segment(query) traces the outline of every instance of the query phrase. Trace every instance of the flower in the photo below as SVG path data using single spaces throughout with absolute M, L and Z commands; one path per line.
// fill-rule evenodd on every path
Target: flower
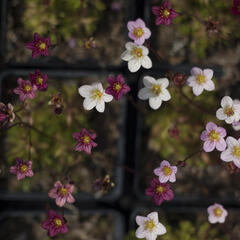
M 96 135 L 97 134 L 88 132 L 84 127 L 81 131 L 82 132 L 77 132 L 73 133 L 73 138 L 77 140 L 78 142 L 74 149 L 76 151 L 85 151 L 86 154 L 91 154 L 91 150 L 92 148 L 98 146 L 96 145 L 98 144 L 93 141 L 96 137 Z
M 206 130 L 205 130 L 202 132 L 200 137 L 203 142 L 204 140 L 204 143 L 203 148 L 205 152 L 212 152 L 215 148 L 215 146 L 218 151 L 224 151 L 226 147 L 226 143 L 224 139 L 224 138 L 226 135 L 227 134 L 225 129 L 221 127 L 218 127 L 215 123 L 211 122 L 208 122 L 207 126 L 206 124 Z
M 153 212 L 149 214 L 148 213 L 147 217 L 140 216 L 136 216 L 136 222 L 138 225 L 139 226 L 136 231 L 136 237 L 139 238 L 146 238 L 146 240 L 156 240 L 157 236 L 165 234 L 167 232 L 166 229 L 163 224 L 160 223 L 158 219 L 158 214 L 157 212 Z
M 240 15 L 240 0 L 234 0 L 233 5 L 231 11 L 233 15 Z
M 25 101 L 27 98 L 34 99 L 36 95 L 37 87 L 37 86 L 33 84 L 29 81 L 25 81 L 21 78 L 18 78 L 17 83 L 18 81 L 19 86 L 13 90 L 14 93 L 19 95 L 19 97 L 21 101 Z
M 151 187 L 147 188 L 145 192 L 147 196 L 149 196 L 153 197 L 154 201 L 157 205 L 161 205 L 164 200 L 165 200 L 169 201 L 173 199 L 174 195 L 173 191 L 170 189 L 170 185 L 166 183 L 160 183 L 159 179 L 157 178 L 153 178 L 150 184 L 150 186 Z
M 207 210 L 209 215 L 208 217 L 208 221 L 213 224 L 218 222 L 220 223 L 224 223 L 225 221 L 225 219 L 228 214 L 228 213 L 223 207 L 221 204 L 216 203 L 213 205 L 209 206 Z
M 222 161 L 229 162 L 233 161 L 235 165 L 239 168 L 240 168 L 240 137 L 238 140 L 230 136 L 226 138 L 227 148 L 227 149 L 221 153 L 220 157 Z
M 128 35 L 130 39 L 134 40 L 134 43 L 138 45 L 141 45 L 146 41 L 144 40 L 150 38 L 151 34 L 151 32 L 145 25 L 144 21 L 141 19 L 139 18 L 135 21 L 129 21 L 127 25 L 127 27 L 129 31 Z
M 94 83 L 91 85 L 85 85 L 81 86 L 78 90 L 80 95 L 85 98 L 83 104 L 84 109 L 86 110 L 90 110 L 94 108 L 95 107 L 98 112 L 104 112 L 105 108 L 105 102 L 109 102 L 112 101 L 113 97 L 113 96 L 106 93 L 101 83 L 97 82 L 98 83 Z
M 174 182 L 176 181 L 176 176 L 175 176 L 177 172 L 177 167 L 175 166 L 171 166 L 169 162 L 165 160 L 163 160 L 158 168 L 154 169 L 154 174 L 159 177 L 159 182 L 162 183 L 166 183 L 167 181 Z
M 25 162 L 20 158 L 16 158 L 15 161 L 16 161 L 16 165 L 10 167 L 10 171 L 11 173 L 16 175 L 17 176 L 17 180 L 20 180 L 26 177 L 32 177 L 34 174 L 32 170 L 32 161 L 29 161 L 31 160 Z
M 216 113 L 216 117 L 220 120 L 225 120 L 226 123 L 231 124 L 240 120 L 240 105 L 239 103 L 232 100 L 231 97 L 227 96 L 226 96 L 222 98 L 221 103 L 221 107 L 223 108 L 219 108 Z
M 52 95 L 51 99 L 48 103 L 48 105 L 53 106 L 54 108 L 54 112 L 57 114 L 61 114 L 63 110 L 64 107 L 63 102 L 62 94 L 61 93 L 57 93 L 57 94 Z
M 149 51 L 145 46 L 139 46 L 131 42 L 127 42 L 125 45 L 126 49 L 127 50 L 123 52 L 121 56 L 121 59 L 125 61 L 128 61 L 128 68 L 130 72 L 137 72 L 140 68 L 141 66 L 147 69 L 150 69 L 152 66 L 152 62 L 150 58 L 148 57 Z
M 48 235 L 51 237 L 53 237 L 60 233 L 64 234 L 68 232 L 68 229 L 65 223 L 63 216 L 59 215 L 53 210 L 49 210 L 48 213 L 48 217 L 42 224 L 42 228 L 46 230 L 48 230 Z
M 84 48 L 88 49 L 92 49 L 97 47 L 95 39 L 92 37 L 88 38 L 90 39 L 85 40 L 83 44 Z
M 187 82 L 188 85 L 193 88 L 193 91 L 194 95 L 198 96 L 202 93 L 204 89 L 208 91 L 213 91 L 215 88 L 214 82 L 211 80 L 213 76 L 213 70 L 209 69 L 207 69 L 201 70 L 201 69 L 197 67 L 193 67 L 191 70 L 191 75 L 192 76 L 188 77 Z
M 121 99 L 123 94 L 125 94 L 130 91 L 130 87 L 126 84 L 125 85 L 125 81 L 122 75 L 120 74 L 115 77 L 108 76 L 107 81 L 109 82 L 110 86 L 107 87 L 105 91 L 108 94 L 112 95 L 116 100 L 120 100 Z
M 48 56 L 49 54 L 48 49 L 50 46 L 50 39 L 49 37 L 45 38 L 42 38 L 38 33 L 34 33 L 34 38 L 32 42 L 27 43 L 26 47 L 31 50 L 32 50 L 32 58 L 35 58 L 39 56 L 40 55 Z
M 239 131 L 240 129 L 240 121 L 236 121 L 238 122 L 234 121 L 232 124 L 232 126 L 235 131 Z
M 145 87 L 139 90 L 141 91 L 138 92 L 138 96 L 141 100 L 145 100 L 149 99 L 149 104 L 151 108 L 155 110 L 159 108 L 161 106 L 162 102 L 163 101 L 167 101 L 171 99 L 171 97 L 167 89 L 165 88 L 167 88 L 169 84 L 169 80 L 167 78 L 153 79 L 155 78 L 149 76 L 145 76 L 143 79 L 143 83 Z
M 45 91 L 47 88 L 47 81 L 48 77 L 47 74 L 43 75 L 37 68 L 34 74 L 30 73 L 30 75 L 29 75 L 31 83 L 37 86 L 38 90 L 43 91 Z
M 178 15 L 174 10 L 170 8 L 170 1 L 168 0 L 164 2 L 163 5 L 159 6 L 153 6 L 152 8 L 152 12 L 155 16 L 156 14 L 156 19 L 155 23 L 156 25 L 165 24 L 167 26 L 171 24 L 172 20 L 178 16 Z
M 13 111 L 13 105 L 9 103 L 6 106 L 4 103 L 0 102 L 0 127 L 4 126 L 5 124 L 9 122 L 13 122 L 15 118 L 15 115 Z
M 95 180 L 93 186 L 95 190 L 104 192 L 105 193 L 109 192 L 115 185 L 114 182 L 112 182 L 109 175 L 108 174 L 103 178 L 99 178 Z
M 75 201 L 75 200 L 72 195 L 72 193 L 74 190 L 74 185 L 72 184 L 67 184 L 63 185 L 60 181 L 58 181 L 54 183 L 54 188 L 52 189 L 48 192 L 48 196 L 51 198 L 55 198 L 56 200 L 56 204 L 60 207 L 62 207 L 66 202 L 69 203 L 74 203 Z

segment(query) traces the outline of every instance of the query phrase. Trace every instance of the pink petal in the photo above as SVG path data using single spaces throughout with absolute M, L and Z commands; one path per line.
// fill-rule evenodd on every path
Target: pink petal
M 208 140 L 204 142 L 203 148 L 205 152 L 212 152 L 214 149 L 216 145 L 217 144 L 213 141 Z
M 217 125 L 215 123 L 211 122 L 209 122 L 206 126 L 207 131 L 210 132 L 213 130 L 216 130 L 217 129 Z
M 224 151 L 226 148 L 226 141 L 222 138 L 217 142 L 216 143 L 216 149 L 219 151 Z

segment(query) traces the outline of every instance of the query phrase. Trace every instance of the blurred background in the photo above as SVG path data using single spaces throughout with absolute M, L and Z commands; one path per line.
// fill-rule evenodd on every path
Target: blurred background
M 172 201 L 164 203 L 157 208 L 144 193 L 154 175 L 153 171 L 164 158 L 175 164 L 201 148 L 200 134 L 209 120 L 226 128 L 229 135 L 239 138 L 240 133 L 216 119 L 215 113 L 223 96 L 228 95 L 235 99 L 240 99 L 240 32 L 239 28 L 240 16 L 231 15 L 232 0 L 171 0 L 171 6 L 180 14 L 169 27 L 163 25 L 155 27 L 155 17 L 151 12 L 152 6 L 162 5 L 163 1 L 158 0 L 1 0 L 0 5 L 1 10 L 0 43 L 0 101 L 6 103 L 11 102 L 17 110 L 22 106 L 12 89 L 17 88 L 17 79 L 21 77 L 26 80 L 37 68 L 43 73 L 48 75 L 48 91 L 39 93 L 19 115 L 21 119 L 32 124 L 36 129 L 31 130 L 34 177 L 17 182 L 15 176 L 9 174 L 9 167 L 14 164 L 15 157 L 28 158 L 28 133 L 26 128 L 17 126 L 5 131 L 0 132 L 1 149 L 0 154 L 0 223 L 0 239 L 14 240 L 49 239 L 40 224 L 46 217 L 47 209 L 50 207 L 60 212 L 46 194 L 56 180 L 72 181 L 76 187 L 76 203 L 63 209 L 68 223 L 69 233 L 55 238 L 73 240 L 77 239 L 102 240 L 135 240 L 135 215 L 145 215 L 154 210 L 159 211 L 159 219 L 166 227 L 168 233 L 158 239 L 235 240 L 240 239 L 240 204 L 239 173 L 236 169 L 220 160 L 219 153 L 200 153 L 189 159 L 185 167 L 179 167 L 176 183 L 170 184 L 176 196 Z M 85 111 L 82 106 L 83 99 L 78 94 L 79 86 L 99 81 L 106 87 L 106 76 L 123 74 L 132 91 L 119 102 L 114 101 L 106 105 L 104 115 L 94 111 Z M 120 57 L 128 38 L 127 22 L 141 17 L 153 33 L 147 44 L 151 47 L 150 57 L 153 62 L 153 68 L 149 70 L 142 69 L 136 73 L 130 73 L 126 64 Z M 157 78 L 168 76 L 170 80 L 171 101 L 164 103 L 159 110 L 155 111 L 149 108 L 147 102 L 138 101 L 137 92 L 142 86 L 142 78 L 147 75 Z M 195 97 L 188 86 L 177 87 L 173 76 L 177 73 L 189 75 L 193 66 L 214 69 L 215 92 L 204 92 L 200 97 Z M 72 137 L 72 133 L 83 128 L 91 129 L 97 133 L 96 141 L 98 145 L 90 156 L 72 151 L 76 143 Z M 52 45 L 49 56 L 32 59 L 30 50 L 25 47 L 26 43 L 32 40 L 34 31 L 45 37 L 50 37 Z M 230 213 L 223 225 L 211 225 L 207 219 L 207 207 L 216 202 L 221 203 Z M 56 114 L 54 107 L 48 104 L 52 97 L 61 94 L 62 107 L 61 114 Z M 106 176 L 110 176 L 110 182 L 114 183 L 114 187 L 105 182 Z

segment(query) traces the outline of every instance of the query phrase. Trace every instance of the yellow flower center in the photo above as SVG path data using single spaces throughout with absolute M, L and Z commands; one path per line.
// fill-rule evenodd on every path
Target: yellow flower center
M 221 216 L 223 212 L 221 208 L 220 207 L 216 207 L 213 211 L 213 212 L 216 217 L 220 217 Z
M 42 42 L 38 43 L 38 48 L 41 50 L 45 50 L 46 48 L 46 43 Z
M 163 16 L 168 18 L 170 14 L 170 12 L 166 9 L 164 9 L 163 14 Z
M 163 193 L 165 189 L 163 186 L 159 186 L 156 188 L 156 192 L 159 194 Z
M 118 92 L 122 89 L 122 85 L 119 83 L 115 83 L 113 86 L 113 90 L 117 91 Z
M 54 221 L 55 226 L 57 227 L 61 227 L 62 225 L 62 220 L 58 218 L 55 218 Z
M 68 193 L 68 189 L 64 187 L 63 186 L 60 190 L 60 193 L 63 195 L 67 195 Z
M 163 168 L 163 172 L 165 176 L 168 176 L 172 174 L 172 169 L 170 167 L 166 166 Z
M 240 147 L 239 146 L 235 146 L 233 150 L 233 155 L 237 156 L 235 157 L 240 157 Z
M 198 75 L 197 75 L 196 79 L 198 84 L 200 85 L 205 83 L 206 81 L 206 79 L 204 75 L 200 74 Z
M 149 220 L 145 222 L 145 230 L 152 231 L 155 227 L 156 226 L 153 220 Z
M 134 31 L 134 35 L 138 38 L 140 38 L 144 33 L 143 29 L 141 28 L 135 28 Z
M 38 78 L 37 76 L 36 83 L 38 84 L 42 84 L 43 82 L 43 78 L 39 76 Z
M 22 164 L 20 167 L 20 171 L 23 173 L 27 171 L 28 167 L 26 164 Z
M 91 140 L 89 136 L 86 135 L 82 137 L 82 142 L 85 143 L 90 143 L 90 139 Z
M 143 56 L 143 53 L 141 48 L 135 47 L 132 51 L 132 55 L 133 55 L 137 58 L 139 58 Z
M 151 89 L 154 94 L 158 95 L 162 92 L 161 87 L 160 85 L 153 85 Z
M 227 107 L 224 109 L 224 113 L 229 117 L 233 116 L 234 115 L 234 111 L 232 107 Z
M 92 92 L 94 100 L 95 99 L 100 100 L 102 98 L 103 94 L 100 90 L 96 89 L 98 90 L 95 90 Z
M 208 136 L 212 142 L 216 140 L 217 142 L 219 139 L 219 133 L 213 130 L 209 133 L 209 135 Z
M 24 87 L 24 91 L 26 92 L 30 92 L 32 89 L 32 87 L 31 86 L 26 84 Z

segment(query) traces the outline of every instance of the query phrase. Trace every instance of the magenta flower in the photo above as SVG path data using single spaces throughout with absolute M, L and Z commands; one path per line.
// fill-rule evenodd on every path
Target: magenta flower
M 208 218 L 209 222 L 213 224 L 218 222 L 220 223 L 224 223 L 225 221 L 226 216 L 227 218 L 228 212 L 226 210 L 226 208 L 225 210 L 221 204 L 214 203 L 216 204 L 209 206 L 207 210 L 209 215 Z
M 68 229 L 65 223 L 63 216 L 59 215 L 54 211 L 53 210 L 49 210 L 48 213 L 48 219 L 45 220 L 42 224 L 42 228 L 45 228 L 43 229 L 48 230 L 48 235 L 51 237 L 53 237 L 60 233 L 65 234 L 68 232 Z
M 40 55 L 48 56 L 49 54 L 48 49 L 50 46 L 50 39 L 49 37 L 45 38 L 39 37 L 41 36 L 37 33 L 34 33 L 34 38 L 32 42 L 27 43 L 26 47 L 31 50 L 32 50 L 32 58 L 35 58 L 39 56 Z
M 32 177 L 34 174 L 32 170 L 32 161 L 29 161 L 31 160 L 25 162 L 20 158 L 16 158 L 15 161 L 16 161 L 16 165 L 10 167 L 10 171 L 11 173 L 16 175 L 17 176 L 17 180 L 20 180 L 26 177 Z
M 4 103 L 0 102 L 0 127 L 4 126 L 5 124 L 9 122 L 13 122 L 15 118 L 15 113 L 13 111 L 13 105 L 9 103 L 6 106 Z
M 109 82 L 110 86 L 107 87 L 105 91 L 107 94 L 111 95 L 116 99 L 114 100 L 119 100 L 121 99 L 123 94 L 125 94 L 130 91 L 130 87 L 126 84 L 125 85 L 125 81 L 122 75 L 120 74 L 115 77 L 108 76 L 107 81 Z
M 43 75 L 37 68 L 34 74 L 30 73 L 29 78 L 30 76 L 30 80 L 32 84 L 36 85 L 39 91 L 45 91 L 47 88 L 47 81 L 48 77 L 47 74 L 45 74 Z
M 172 20 L 178 16 L 178 15 L 174 10 L 170 8 L 170 1 L 168 0 L 164 2 L 163 5 L 159 6 L 153 6 L 152 8 L 152 12 L 155 16 L 156 14 L 156 19 L 155 23 L 156 25 L 165 24 L 167 26 L 171 24 Z
M 166 183 L 167 181 L 174 182 L 176 181 L 176 176 L 175 176 L 177 172 L 177 167 L 175 166 L 171 166 L 169 162 L 165 160 L 163 160 L 160 165 L 160 167 L 159 167 L 154 170 L 154 174 L 159 177 L 159 181 L 162 183 Z
M 49 197 L 52 198 L 56 199 L 56 204 L 60 207 L 62 207 L 66 202 L 69 203 L 74 203 L 75 201 L 75 200 L 72 195 L 72 194 L 74 190 L 74 185 L 70 184 L 66 184 L 64 185 L 59 181 L 58 181 L 54 183 L 54 188 L 49 191 L 48 194 Z
M 240 0 L 234 0 L 233 5 L 231 11 L 233 15 L 240 15 Z
M 74 147 L 75 151 L 80 151 L 78 152 L 85 151 L 86 154 L 91 154 L 91 150 L 92 148 L 98 146 L 96 145 L 98 144 L 93 141 L 96 137 L 96 135 L 97 134 L 88 132 L 84 127 L 81 131 L 82 132 L 77 132 L 73 133 L 73 138 L 77 140 L 78 142 L 78 144 Z
M 174 195 L 173 191 L 170 189 L 170 185 L 166 183 L 160 183 L 159 179 L 157 178 L 153 178 L 150 184 L 150 187 L 146 189 L 145 193 L 148 197 L 149 196 L 153 197 L 154 202 L 158 205 L 161 205 L 164 200 L 165 200 L 169 201 L 173 199 Z
M 17 83 L 18 81 L 19 86 L 13 90 L 14 93 L 19 95 L 19 97 L 21 101 L 25 101 L 27 98 L 34 99 L 36 95 L 37 87 L 37 86 L 33 84 L 29 81 L 25 81 L 21 78 L 18 78 Z
M 128 35 L 130 39 L 134 40 L 134 43 L 138 45 L 141 45 L 146 41 L 144 40 L 150 38 L 151 34 L 151 32 L 145 25 L 144 21 L 141 19 L 139 18 L 135 21 L 129 21 L 127 25 L 127 27 L 129 31 Z
M 224 138 L 226 135 L 226 131 L 224 128 L 220 127 L 218 127 L 215 123 L 211 122 L 209 122 L 206 126 L 206 130 L 205 130 L 202 132 L 200 137 L 203 142 L 204 140 L 204 143 L 203 148 L 205 152 L 212 152 L 215 148 L 215 146 L 218 151 L 224 151 L 226 147 L 226 142 L 224 139 Z

